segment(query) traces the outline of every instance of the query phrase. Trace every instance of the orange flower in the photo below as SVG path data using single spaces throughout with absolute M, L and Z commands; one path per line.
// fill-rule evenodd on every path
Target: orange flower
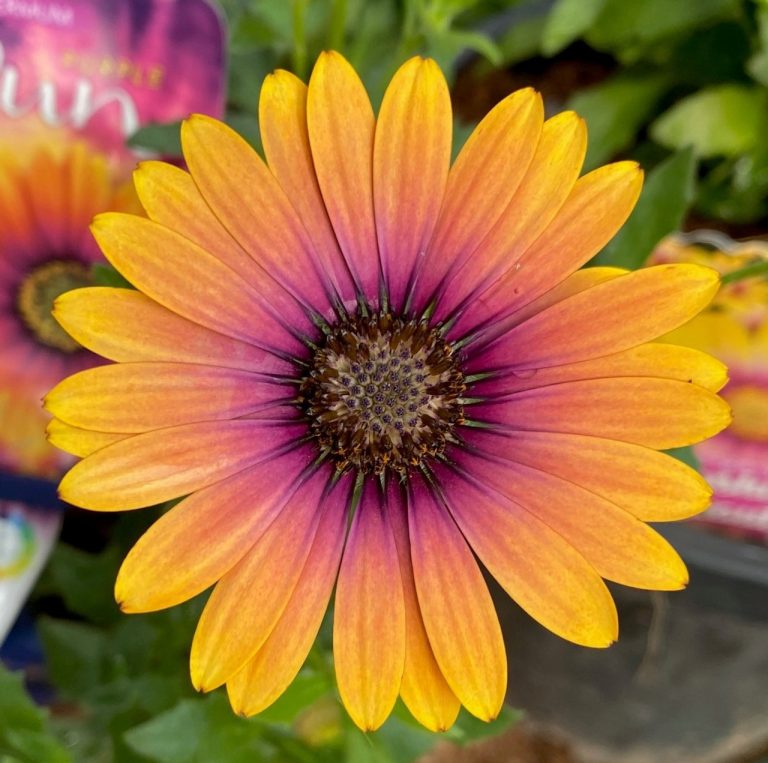
M 334 649 L 339 692 L 355 723 L 374 730 L 387 718 L 399 694 L 417 719 L 432 730 L 450 727 L 461 705 L 483 720 L 497 715 L 506 690 L 506 661 L 499 623 L 475 555 L 518 603 L 548 629 L 579 644 L 604 648 L 618 637 L 616 609 L 603 580 L 667 591 L 686 585 L 686 568 L 671 547 L 644 522 L 679 519 L 703 510 L 711 490 L 693 470 L 656 450 L 686 445 L 718 432 L 729 420 L 728 408 L 715 394 L 725 381 L 725 367 L 702 352 L 647 343 L 702 310 L 718 287 L 717 273 L 695 265 L 669 265 L 631 273 L 609 268 L 576 271 L 607 243 L 629 215 L 641 188 L 641 172 L 633 162 L 620 162 L 579 177 L 587 139 L 583 122 L 570 112 L 544 122 L 541 98 L 530 89 L 513 93 L 487 115 L 450 168 L 452 116 L 447 85 L 434 61 L 412 58 L 395 74 L 376 119 L 361 81 L 341 55 L 322 54 L 307 87 L 285 71 L 268 76 L 261 93 L 260 118 L 266 163 L 226 125 L 198 115 L 183 124 L 182 140 L 189 173 L 157 162 L 142 165 L 135 183 L 149 218 L 101 215 L 92 228 L 106 256 L 139 290 L 85 289 L 58 298 L 55 316 L 80 343 L 118 363 L 74 375 L 49 393 L 46 406 L 57 418 L 51 438 L 84 458 L 61 481 L 63 499 L 98 511 L 131 509 L 186 496 L 149 530 L 127 557 L 117 581 L 116 596 L 128 613 L 172 606 L 214 585 L 191 647 L 192 679 L 204 691 L 226 683 L 234 709 L 250 716 L 276 700 L 302 666 L 335 588 Z

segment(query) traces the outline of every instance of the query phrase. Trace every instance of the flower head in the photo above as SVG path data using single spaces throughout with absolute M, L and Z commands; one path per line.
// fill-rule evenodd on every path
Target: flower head
M 435 62 L 414 57 L 394 75 L 376 119 L 363 85 L 341 55 L 322 54 L 307 86 L 285 71 L 270 75 L 261 90 L 260 121 L 267 163 L 226 125 L 198 115 L 183 124 L 182 141 L 189 173 L 157 162 L 141 165 L 135 183 L 148 217 L 100 216 L 92 228 L 107 258 L 139 290 L 83 289 L 57 299 L 56 317 L 79 342 L 118 363 L 74 375 L 49 393 L 46 405 L 57 418 L 53 439 L 84 458 L 60 483 L 65 500 L 97 510 L 128 510 L 186 495 L 141 538 L 122 566 L 115 593 L 127 612 L 171 607 L 215 584 L 198 626 L 190 654 L 193 683 L 205 691 L 226 683 L 234 709 L 250 716 L 273 702 L 300 670 L 335 588 L 334 655 L 340 696 L 354 721 L 365 730 L 382 724 L 399 694 L 418 720 L 433 730 L 450 727 L 461 704 L 482 719 L 498 714 L 506 689 L 506 661 L 500 626 L 475 554 L 514 599 L 545 627 L 579 644 L 603 648 L 617 638 L 617 615 L 604 579 L 665 591 L 686 585 L 685 566 L 667 543 L 643 522 L 684 518 L 705 508 L 711 491 L 695 471 L 656 450 L 684 445 L 714 434 L 728 422 L 728 408 L 714 393 L 725 382 L 724 366 L 699 351 L 646 343 L 700 311 L 717 289 L 717 273 L 696 265 L 669 265 L 632 273 L 610 268 L 576 271 L 606 243 L 627 218 L 641 187 L 641 171 L 631 161 L 610 165 L 578 178 L 587 142 L 583 122 L 571 112 L 544 121 L 541 98 L 530 89 L 513 93 L 488 114 L 450 167 L 452 117 L 447 86 Z
M 62 454 L 49 447 L 42 436 L 46 421 L 39 407 L 39 397 L 63 377 L 99 361 L 68 335 L 52 317 L 53 302 L 59 294 L 92 283 L 90 266 L 102 258 L 88 228 L 93 215 L 106 209 L 134 208 L 131 189 L 114 184 L 106 158 L 90 150 L 84 143 L 67 144 L 59 143 L 28 148 L 17 155 L 1 153 L 0 210 L 4 227 L 0 241 L 0 401 L 7 414 L 3 416 L 3 431 L 0 435 L 0 460 L 9 468 L 46 475 L 61 470 Z

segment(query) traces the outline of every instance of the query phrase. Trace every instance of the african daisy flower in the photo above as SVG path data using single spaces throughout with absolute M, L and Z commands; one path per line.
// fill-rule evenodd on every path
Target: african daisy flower
M 63 292 L 92 283 L 90 268 L 95 261 L 104 261 L 88 228 L 94 215 L 107 209 L 135 209 L 135 197 L 130 187 L 116 185 L 106 159 L 82 143 L 50 145 L 50 135 L 46 144 L 14 154 L 0 153 L 0 218 L 3 224 L 0 239 L 0 420 L 4 423 L 0 435 L 0 462 L 14 469 L 46 475 L 60 473 L 62 454 L 49 447 L 41 435 L 47 421 L 39 407 L 39 398 L 63 377 L 100 361 L 74 341 L 51 316 L 54 299 Z
M 138 290 L 82 289 L 57 299 L 56 316 L 77 341 L 118 363 L 77 374 L 51 391 L 46 404 L 59 421 L 55 439 L 84 458 L 60 483 L 63 499 L 96 510 L 134 509 L 186 495 L 140 539 L 121 567 L 115 594 L 127 613 L 170 607 L 214 585 L 195 634 L 191 655 L 192 683 L 204 692 L 225 684 L 235 711 L 252 716 L 273 702 L 301 669 L 335 588 L 334 653 L 339 694 L 353 720 L 365 730 L 383 723 L 399 695 L 417 719 L 431 729 L 448 729 L 461 705 L 483 720 L 498 714 L 506 689 L 506 661 L 500 626 L 477 558 L 519 604 L 548 629 L 579 644 L 604 648 L 617 638 L 617 612 L 602 578 L 651 589 L 678 589 L 687 581 L 681 559 L 644 521 L 680 519 L 704 509 L 711 492 L 696 472 L 658 451 L 706 438 L 728 423 L 728 407 L 714 394 L 725 379 L 722 364 L 695 350 L 645 343 L 701 310 L 717 289 L 717 273 L 697 265 L 669 265 L 632 273 L 606 268 L 574 272 L 611 238 L 634 206 L 642 175 L 631 161 L 607 166 L 578 179 L 587 139 L 582 121 L 570 112 L 544 122 L 540 97 L 529 88 L 512 94 L 488 114 L 450 168 L 452 116 L 447 86 L 435 62 L 414 57 L 397 71 L 375 119 L 362 82 L 340 54 L 322 54 L 307 87 L 286 71 L 268 76 L 261 93 L 260 120 L 266 163 L 233 131 L 213 119 L 194 115 L 181 129 L 188 172 L 149 162 L 136 171 L 136 187 L 149 219 L 116 214 L 98 217 L 92 228 L 107 258 Z

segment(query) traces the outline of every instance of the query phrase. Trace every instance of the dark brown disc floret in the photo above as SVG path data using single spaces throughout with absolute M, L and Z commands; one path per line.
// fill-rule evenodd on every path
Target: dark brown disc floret
M 441 457 L 448 442 L 456 442 L 454 428 L 463 421 L 462 395 L 465 389 L 464 375 L 452 347 L 437 330 L 424 322 L 394 317 L 388 313 L 349 317 L 330 329 L 312 357 L 310 369 L 300 385 L 299 401 L 322 452 L 333 458 L 340 470 L 352 468 L 364 473 L 381 473 L 388 469 L 403 474 L 410 468 L 419 466 L 425 459 Z

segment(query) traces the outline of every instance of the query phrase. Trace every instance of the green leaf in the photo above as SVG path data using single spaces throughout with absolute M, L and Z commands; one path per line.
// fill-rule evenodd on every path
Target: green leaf
M 747 69 L 752 77 L 763 85 L 768 85 L 768 5 L 762 3 L 758 9 L 756 18 L 757 18 L 759 50 L 748 60 Z
M 463 745 L 481 739 L 501 734 L 519 721 L 522 716 L 521 711 L 504 705 L 496 719 L 489 723 L 478 719 L 462 708 L 458 718 L 453 727 L 445 735 L 453 741 Z
M 603 9 L 607 0 L 557 0 L 548 17 L 544 29 L 541 42 L 541 50 L 547 56 L 552 56 L 578 38 L 591 27 Z
M 114 546 L 99 554 L 90 554 L 64 544 L 58 544 L 53 551 L 47 569 L 44 583 L 47 592 L 60 595 L 69 610 L 94 622 L 101 623 L 113 622 L 121 616 L 120 611 L 115 602 L 110 582 L 115 579 L 120 563 L 120 554 Z
M 24 688 L 22 674 L 15 674 L 8 671 L 0 664 L 0 739 L 10 730 L 20 728 L 37 731 L 43 729 L 43 715 L 28 696 Z
M 651 136 L 659 143 L 669 148 L 677 149 L 692 146 L 701 157 L 726 156 L 737 156 L 752 149 L 765 139 L 765 134 L 768 127 L 768 94 L 762 88 L 732 84 L 712 87 L 700 91 L 678 102 L 656 120 L 651 127 Z
M 454 725 L 445 734 L 437 735 L 427 731 L 416 721 L 402 702 L 398 700 L 392 716 L 379 731 L 370 736 L 376 738 L 384 732 L 384 746 L 391 750 L 396 749 L 390 739 L 395 736 L 405 740 L 410 746 L 414 753 L 420 755 L 442 738 L 461 746 L 483 738 L 499 735 L 519 721 L 522 715 L 520 711 L 505 705 L 501 709 L 498 717 L 492 722 L 481 721 L 462 708 Z M 400 757 L 394 758 L 400 763 Z
M 692 150 L 686 149 L 666 159 L 649 174 L 638 202 L 630 217 L 617 235 L 594 260 L 593 264 L 617 266 L 632 269 L 640 267 L 646 260 L 654 248 L 665 235 L 679 228 L 685 214 L 693 199 L 694 174 L 696 163 Z
M 203 700 L 206 714 L 206 729 L 202 735 L 201 745 L 194 763 L 208 763 L 212 761 L 219 763 L 250 763 L 266 759 L 266 740 L 280 742 L 286 739 L 293 742 L 289 735 L 280 733 L 270 734 L 272 728 L 256 719 L 245 719 L 234 714 L 226 696 L 223 692 L 216 692 Z M 301 749 L 303 746 L 294 742 L 292 746 Z
M 631 145 L 635 141 L 637 134 L 652 112 L 656 104 L 668 86 L 667 77 L 662 75 L 640 76 L 621 75 L 594 87 L 580 91 L 568 102 L 568 108 L 572 109 L 585 118 L 589 133 L 588 149 L 585 164 L 587 170 L 596 167 Z
M 0 746 L 7 745 L 15 754 L 32 763 L 71 763 L 72 759 L 67 751 L 60 742 L 47 733 L 40 731 L 34 731 L 22 729 L 17 729 L 8 732 L 4 742 L 0 742 Z
M 124 738 L 129 748 L 153 761 L 160 763 L 190 763 L 195 759 L 206 725 L 206 714 L 204 704 L 199 700 L 184 700 L 172 709 L 126 732 Z
M 501 55 L 503 66 L 506 67 L 532 57 L 539 53 L 541 45 L 541 38 L 548 18 L 544 15 L 534 15 L 523 19 L 515 23 L 496 40 L 496 45 Z M 490 66 L 486 65 L 485 69 L 478 66 L 478 72 L 491 70 Z
M 392 716 L 375 734 L 371 735 L 379 747 L 386 752 L 390 759 L 399 763 L 410 763 L 420 758 L 433 748 L 441 737 L 418 725 L 405 723 L 396 716 Z
M 125 732 L 123 738 L 129 749 L 157 763 L 248 763 L 264 760 L 269 747 L 266 740 L 273 740 L 278 748 L 285 742 L 299 750 L 305 750 L 300 743 L 291 744 L 290 738 L 278 733 L 273 734 L 268 726 L 256 720 L 247 720 L 234 715 L 224 694 L 219 692 L 204 698 L 183 700 L 173 708 Z M 313 759 L 306 756 L 297 760 Z
M 489 60 L 495 66 L 500 66 L 502 61 L 502 54 L 496 45 L 488 36 L 478 32 L 467 30 L 445 29 L 435 29 L 427 31 L 427 50 L 429 55 L 434 57 L 444 71 L 451 71 L 453 62 L 460 53 L 467 49 L 479 53 Z
M 128 145 L 133 148 L 147 150 L 165 156 L 177 157 L 182 155 L 180 136 L 180 121 L 171 123 L 149 123 L 142 127 L 128 139 Z
M 95 286 L 105 286 L 119 288 L 134 288 L 132 284 L 110 265 L 102 263 L 96 263 L 91 266 L 91 270 L 90 275 Z
M 104 678 L 105 657 L 109 652 L 109 645 L 106 633 L 89 625 L 48 618 L 41 618 L 38 623 L 39 630 L 45 653 L 50 677 L 63 696 L 78 698 L 85 696 L 102 682 Z
M 355 727 L 350 726 L 346 734 L 345 757 L 346 763 L 407 763 L 407 761 L 397 761 L 390 757 L 384 748 L 377 742 L 372 734 L 365 735 Z
M 47 729 L 47 714 L 35 705 L 25 691 L 21 675 L 10 673 L 0 663 L 0 753 L 4 753 L 24 763 L 71 763 L 71 757 L 63 746 Z
M 700 468 L 700 463 L 692 446 L 687 446 L 664 451 L 668 454 L 681 461 L 687 465 L 698 471 Z
M 265 722 L 288 724 L 293 722 L 302 712 L 319 699 L 334 689 L 333 685 L 326 675 L 306 671 L 299 674 L 288 688 L 274 704 L 259 714 L 258 719 Z
M 596 22 L 587 35 L 588 43 L 599 50 L 614 50 L 622 54 L 628 46 L 644 45 L 675 36 L 679 36 L 708 25 L 720 19 L 738 17 L 740 10 L 739 0 L 698 0 L 691 2 L 680 0 L 607 0 L 605 7 Z

